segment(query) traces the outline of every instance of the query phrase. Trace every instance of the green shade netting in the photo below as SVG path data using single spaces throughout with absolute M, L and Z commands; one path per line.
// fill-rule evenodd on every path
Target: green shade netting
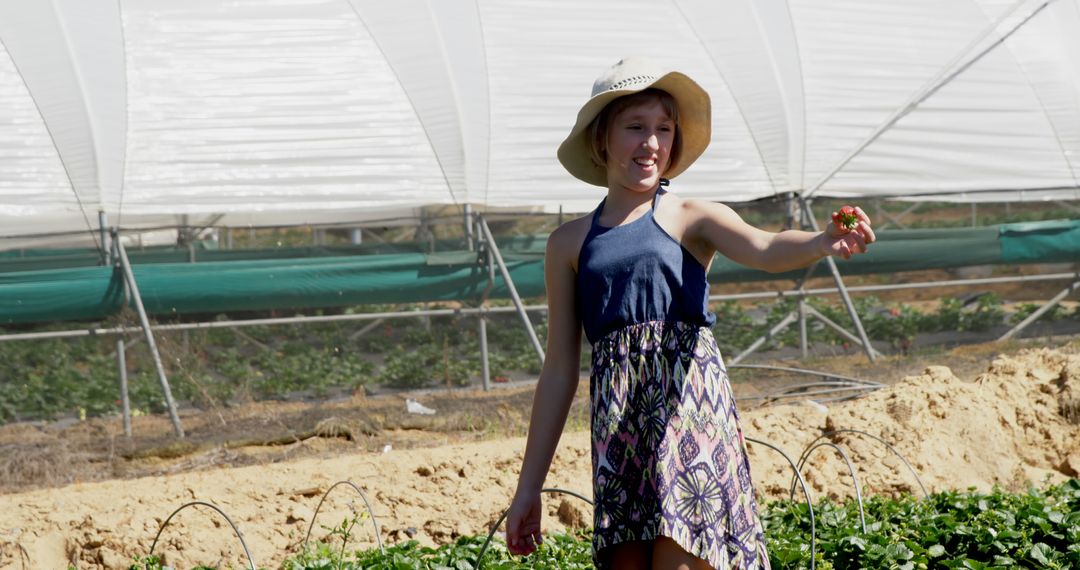
M 488 268 L 475 252 L 463 251 L 460 241 L 436 244 L 460 249 L 431 253 L 418 252 L 418 244 L 378 244 L 359 246 L 197 251 L 195 263 L 187 262 L 189 250 L 130 251 L 130 257 L 147 312 L 157 316 L 340 307 L 375 304 L 478 300 L 488 286 Z M 880 274 L 975 265 L 1080 261 L 1080 219 L 961 229 L 883 230 L 869 253 L 847 261 L 836 259 L 842 275 Z M 125 302 L 121 273 L 109 267 L 94 266 L 98 255 L 91 251 L 69 251 L 57 256 L 38 254 L 0 258 L 0 324 L 102 319 L 119 311 Z M 543 295 L 543 257 L 546 235 L 499 239 L 499 246 L 518 292 L 525 298 Z M 799 278 L 806 270 L 773 274 L 747 268 L 718 256 L 709 270 L 710 283 L 725 283 Z M 2 270 L 9 262 L 25 267 L 29 259 L 53 263 L 59 258 L 87 266 L 14 271 Z M 497 270 L 489 298 L 507 298 L 510 294 Z M 826 264 L 818 264 L 813 275 L 828 276 Z

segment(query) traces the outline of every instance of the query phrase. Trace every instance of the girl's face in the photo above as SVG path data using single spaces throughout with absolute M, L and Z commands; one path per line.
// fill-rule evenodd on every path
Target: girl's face
M 606 151 L 608 188 L 623 188 L 639 192 L 649 191 L 657 187 L 660 178 L 669 165 L 670 155 L 675 137 L 675 124 L 659 100 L 653 100 L 629 107 L 614 116 L 608 128 Z

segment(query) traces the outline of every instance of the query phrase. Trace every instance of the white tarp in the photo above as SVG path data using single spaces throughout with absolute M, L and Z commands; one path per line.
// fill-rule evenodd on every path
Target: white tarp
M 554 153 L 598 74 L 624 55 L 645 55 L 693 76 L 713 95 L 715 140 L 704 156 L 671 187 L 682 195 L 722 201 L 745 200 L 786 192 L 838 196 L 910 196 L 927 194 L 955 200 L 1080 199 L 1080 0 L 393 0 L 0 0 L 0 237 L 97 229 L 99 210 L 113 223 L 131 228 L 188 223 L 232 226 L 367 221 L 413 215 L 429 203 L 584 212 L 595 206 L 604 192 L 574 180 L 558 164 Z

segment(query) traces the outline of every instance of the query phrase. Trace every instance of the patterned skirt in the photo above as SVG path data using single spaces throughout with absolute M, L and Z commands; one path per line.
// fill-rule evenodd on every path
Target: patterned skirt
M 594 512 L 593 557 L 597 568 L 608 568 L 604 548 L 623 542 L 669 537 L 688 552 L 704 560 L 717 570 L 770 568 L 752 485 L 746 450 L 727 374 L 710 328 L 678 322 L 653 321 L 624 327 L 593 343 L 590 387 L 592 411 L 592 459 L 595 503 Z

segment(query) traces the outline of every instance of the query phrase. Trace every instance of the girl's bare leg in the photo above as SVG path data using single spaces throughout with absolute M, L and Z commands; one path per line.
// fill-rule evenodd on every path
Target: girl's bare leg
M 707 562 L 687 552 L 673 540 L 667 537 L 659 537 L 652 542 L 652 570 L 714 570 Z
M 609 562 L 608 568 L 622 570 L 649 570 L 652 557 L 653 542 L 648 541 L 634 541 L 617 544 L 606 549 L 606 555 Z

